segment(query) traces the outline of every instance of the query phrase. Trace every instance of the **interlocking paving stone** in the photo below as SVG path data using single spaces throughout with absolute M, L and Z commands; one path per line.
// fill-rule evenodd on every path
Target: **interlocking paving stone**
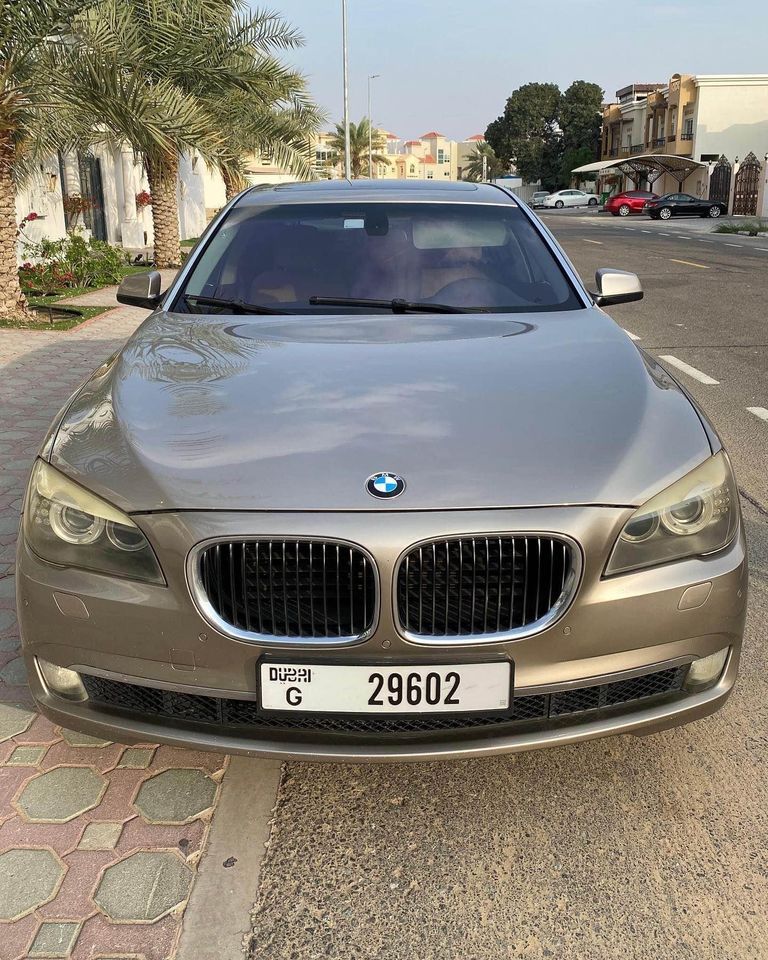
M 161 851 L 155 852 L 140 851 L 106 869 L 93 898 L 97 905 L 111 920 L 124 921 L 152 922 L 158 919 L 186 900 L 191 884 L 192 872 L 175 853 Z
M 62 735 L 64 739 L 70 746 L 93 747 L 103 747 L 108 746 L 113 742 L 94 737 L 81 732 L 62 728 Z
M 21 917 L 52 899 L 63 877 L 65 868 L 61 861 L 49 850 L 41 849 L 12 849 L 0 854 L 0 920 L 9 920 Z
M 6 664 L 0 671 L 0 679 L 13 686 L 21 686 L 27 682 L 27 674 L 23 659 L 20 657 L 16 657 Z
M 22 791 L 17 802 L 18 807 L 29 821 L 64 823 L 96 806 L 104 793 L 107 783 L 104 777 L 88 767 L 58 767 L 39 775 L 28 782 Z
M 28 952 L 28 957 L 63 958 L 69 957 L 74 946 L 80 927 L 80 922 L 54 922 L 42 923 Z
M 21 766 L 34 766 L 40 763 L 45 753 L 47 748 L 43 746 L 17 746 L 7 761 L 8 765 Z
M 154 748 L 144 747 L 132 747 L 125 750 L 118 764 L 118 767 L 133 769 L 143 769 L 148 767 L 151 762 L 155 751 Z
M 120 822 L 91 822 L 86 828 L 78 846 L 82 849 L 102 850 L 113 849 L 118 842 L 123 826 Z
M 148 780 L 141 787 L 135 802 L 135 806 L 146 820 L 155 823 L 183 823 L 193 819 L 212 806 L 216 795 L 217 784 L 202 771 L 195 769 L 174 769 L 167 770 Z
M 102 316 L 97 322 L 66 334 L 0 330 L 0 474 L 7 478 L 0 490 L 0 671 L 0 760 L 6 764 L 0 768 L 0 851 L 32 847 L 36 852 L 49 848 L 62 859 L 60 884 L 57 871 L 52 899 L 10 923 L 0 923 L 0 960 L 35 956 L 29 952 L 42 923 L 81 924 L 71 958 L 93 960 L 116 957 L 166 960 L 173 955 L 181 915 L 172 901 L 185 900 L 209 824 L 199 817 L 183 824 L 154 824 L 137 815 L 133 802 L 143 781 L 168 768 L 198 768 L 218 779 L 224 760 L 223 756 L 144 744 L 128 748 L 120 744 L 105 745 L 68 733 L 29 709 L 28 693 L 18 660 L 20 642 L 15 612 L 14 546 L 27 475 L 49 423 L 74 388 L 132 332 L 147 312 L 127 307 Z M 27 784 L 39 777 L 39 770 L 53 772 L 60 768 L 94 768 L 110 783 L 95 807 L 62 823 L 26 819 L 18 802 Z M 114 922 L 94 906 L 93 894 L 106 868 L 137 853 L 161 854 L 160 867 L 154 875 L 164 899 L 159 905 L 141 911 L 141 920 Z M 142 919 L 170 903 L 170 911 L 156 920 Z M 172 875 L 171 896 L 165 892 L 165 871 Z M 106 847 L 115 831 L 123 824 L 115 847 Z M 148 884 L 142 907 L 151 899 L 152 883 Z M 35 761 L 41 751 L 38 769 L 21 761 Z
M 7 703 L 0 703 L 0 741 L 6 740 L 10 738 L 18 735 L 26 731 L 36 716 L 34 713 L 17 704 Z

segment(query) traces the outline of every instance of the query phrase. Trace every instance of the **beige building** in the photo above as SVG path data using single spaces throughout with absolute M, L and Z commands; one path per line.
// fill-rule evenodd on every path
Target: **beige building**
M 385 147 L 381 152 L 390 162 L 376 164 L 373 178 L 394 180 L 401 179 L 451 181 L 462 179 L 464 170 L 478 144 L 486 139 L 480 134 L 473 135 L 462 141 L 453 141 L 436 131 L 429 131 L 417 139 L 406 140 L 391 132 L 380 130 L 379 134 L 385 141 Z M 311 147 L 315 172 L 318 177 L 338 178 L 343 175 L 341 164 L 334 162 L 335 154 L 329 143 L 335 134 L 331 132 L 324 132 L 316 136 Z M 273 164 L 270 157 L 253 157 L 248 165 L 249 179 L 254 183 L 279 182 L 295 179 Z
M 738 163 L 753 155 L 760 163 L 768 153 L 768 74 L 724 75 L 674 74 L 667 83 L 633 84 L 616 92 L 616 102 L 604 106 L 601 160 L 608 161 L 652 155 L 680 158 L 689 158 L 707 167 L 697 166 L 682 183 L 667 172 L 652 183 L 654 192 L 662 194 L 680 189 L 701 196 L 707 195 L 712 167 L 722 155 L 729 161 L 735 175 Z M 619 173 L 602 177 L 603 185 L 621 189 L 647 185 L 633 182 Z

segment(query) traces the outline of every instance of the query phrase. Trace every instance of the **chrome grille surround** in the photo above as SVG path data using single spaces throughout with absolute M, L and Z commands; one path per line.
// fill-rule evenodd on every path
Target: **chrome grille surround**
M 200 543 L 190 552 L 187 562 L 187 581 L 193 600 L 206 620 L 223 635 L 259 644 L 345 646 L 365 641 L 374 633 L 378 625 L 381 593 L 378 569 L 370 553 L 356 543 L 324 537 L 307 537 L 246 536 L 217 538 Z M 264 594 L 257 594 L 256 607 L 248 606 L 244 592 L 238 599 L 235 585 L 233 599 L 222 602 L 221 597 L 211 598 L 211 576 L 206 577 L 206 555 L 217 549 L 227 551 L 226 561 L 233 583 L 239 572 L 240 590 L 247 574 L 246 565 L 256 563 L 256 574 L 266 561 L 270 587 L 277 579 L 281 592 L 268 588 Z M 349 564 L 346 574 L 351 602 L 348 618 L 341 611 L 345 597 L 338 577 L 342 563 Z M 345 618 L 352 627 L 361 613 L 354 614 L 355 601 L 362 606 L 362 622 L 359 630 L 342 630 Z M 314 584 L 318 575 L 331 590 L 325 592 Z M 356 594 L 353 581 L 362 574 L 362 591 Z M 281 620 L 284 626 L 283 632 L 274 632 L 275 623 Z M 239 551 L 236 559 L 230 559 L 230 546 Z M 255 555 L 247 556 L 246 547 L 255 547 Z M 336 578 L 328 574 L 328 567 L 336 567 Z M 290 630 L 292 624 L 298 626 L 298 630 Z M 301 597 L 303 580 L 305 596 Z
M 396 565 L 392 593 L 394 619 L 399 632 L 411 643 L 429 645 L 473 645 L 522 639 L 542 631 L 556 622 L 568 609 L 579 587 L 583 565 L 582 552 L 576 541 L 560 533 L 526 531 L 522 533 L 507 532 L 455 535 L 444 538 L 430 538 L 408 547 L 399 557 Z M 538 563 L 536 589 L 541 592 L 541 564 L 546 562 L 551 547 L 550 566 L 560 550 L 565 560 L 561 582 L 548 584 L 546 605 L 528 597 L 528 562 Z M 426 593 L 421 571 L 426 563 L 428 573 L 437 569 L 443 586 L 461 584 L 469 588 L 466 608 L 463 589 L 454 598 L 448 589 L 440 590 L 435 577 Z M 524 563 L 523 598 L 515 617 L 515 570 Z M 421 618 L 431 621 L 433 630 L 414 628 L 413 601 L 422 603 Z M 496 560 L 490 556 L 497 548 L 500 560 L 494 573 L 485 579 L 485 587 L 478 580 L 478 567 L 488 570 Z M 418 574 L 420 589 L 412 593 L 412 577 Z M 509 593 L 510 605 L 504 610 L 505 592 Z M 513 576 L 505 580 L 504 563 Z M 416 573 L 409 568 L 413 562 L 420 564 Z M 457 557 L 451 577 L 451 556 Z M 526 617 L 527 609 L 534 609 L 533 617 Z M 434 626 L 442 621 L 444 627 L 435 631 Z M 426 600 L 428 609 L 425 619 L 423 606 Z M 477 608 L 478 595 L 482 609 Z M 495 622 L 495 629 L 486 629 Z M 524 543 L 528 544 L 527 558 Z

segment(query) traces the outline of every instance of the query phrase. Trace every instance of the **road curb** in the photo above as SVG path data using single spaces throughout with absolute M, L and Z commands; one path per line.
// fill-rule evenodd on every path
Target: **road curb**
M 176 960 L 244 960 L 244 940 L 251 930 L 251 913 L 258 889 L 260 872 L 270 831 L 270 825 L 281 778 L 282 762 L 236 756 L 231 758 L 222 786 L 220 797 L 183 923 Z

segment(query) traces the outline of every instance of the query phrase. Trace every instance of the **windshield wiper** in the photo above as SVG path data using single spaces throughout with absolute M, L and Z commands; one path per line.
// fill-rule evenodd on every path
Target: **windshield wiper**
M 483 312 L 472 309 L 456 307 L 444 304 L 425 302 L 414 302 L 397 298 L 390 300 L 312 296 L 309 300 L 310 305 L 329 306 L 371 307 L 391 310 L 394 314 L 419 313 L 466 313 Z
M 227 307 L 241 314 L 262 314 L 267 315 L 286 314 L 286 311 L 264 305 L 248 303 L 240 299 L 229 299 L 199 295 L 185 294 L 182 299 L 186 302 L 193 301 L 200 304 L 207 305 Z

